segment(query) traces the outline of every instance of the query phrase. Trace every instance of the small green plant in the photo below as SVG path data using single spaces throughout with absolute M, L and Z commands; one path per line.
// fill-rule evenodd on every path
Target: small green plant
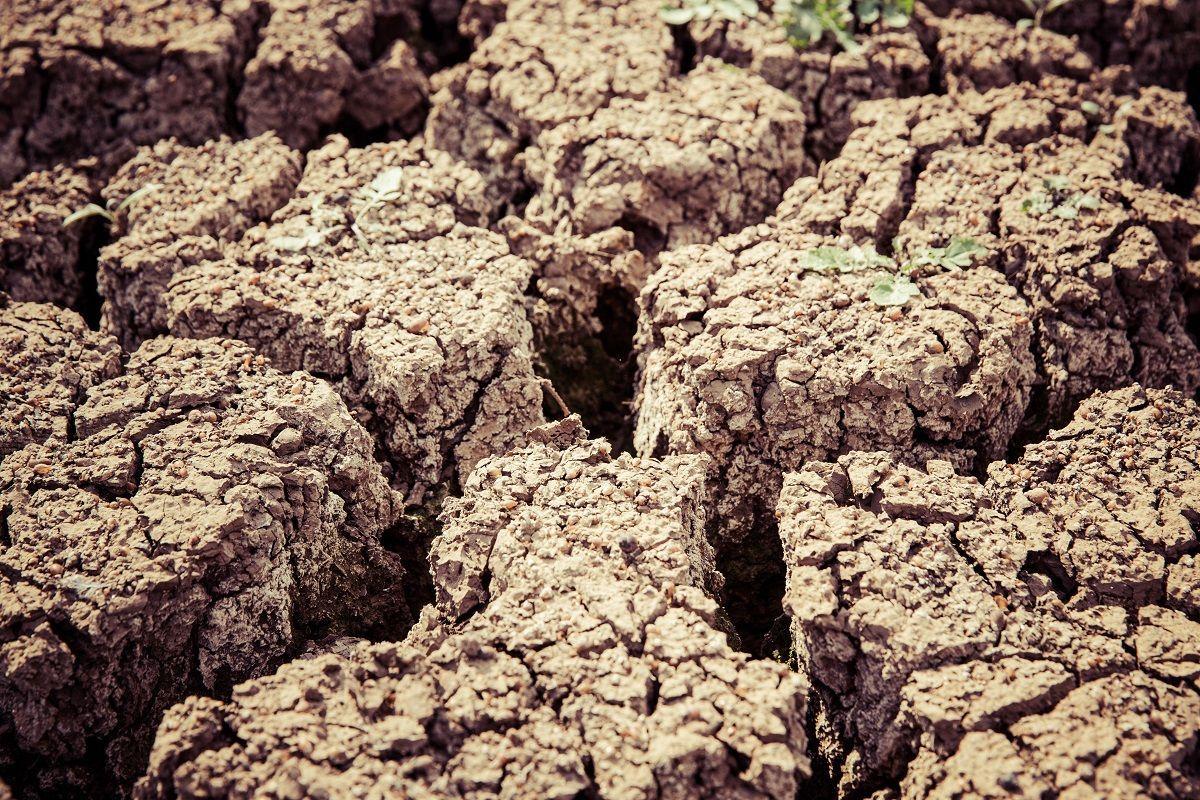
M 921 293 L 916 285 L 907 274 L 891 274 L 879 278 L 868 294 L 870 300 L 878 305 L 886 307 L 897 307 L 905 305 L 911 298 Z
M 678 6 L 664 5 L 660 10 L 660 16 L 668 25 L 684 25 L 694 20 L 707 20 L 716 17 L 735 21 L 754 16 L 759 12 L 756 0 L 681 0 Z
M 1021 210 L 1028 215 L 1038 217 L 1048 214 L 1061 219 L 1076 219 L 1082 210 L 1097 210 L 1100 206 L 1100 199 L 1094 195 L 1073 191 L 1069 180 L 1062 176 L 1053 176 L 1043 179 L 1043 190 L 1032 193 L 1021 202 Z
M 819 43 L 827 32 L 846 50 L 852 52 L 862 49 L 854 37 L 856 32 L 879 21 L 889 28 L 902 28 L 908 25 L 914 8 L 914 0 L 775 0 L 774 13 L 784 26 L 790 42 L 799 49 Z
M 1055 11 L 1071 2 L 1071 0 L 1022 0 L 1023 5 L 1031 16 L 1017 21 L 1016 26 L 1017 30 L 1026 30 L 1030 28 L 1040 28 L 1046 15 Z
M 919 289 L 910 276 L 914 271 L 928 266 L 943 270 L 962 269 L 970 266 L 976 254 L 985 249 L 974 240 L 963 237 L 953 239 L 947 246 L 923 248 L 915 252 L 909 260 L 899 265 L 894 258 L 878 253 L 872 245 L 843 248 L 827 246 L 810 249 L 801 254 L 798 266 L 801 271 L 846 273 L 870 270 L 884 270 L 868 294 L 870 300 L 880 306 L 891 307 L 902 306 L 919 293 Z
M 160 188 L 159 184 L 149 183 L 131 193 L 119 203 L 115 204 L 110 200 L 103 206 L 94 203 L 90 203 L 66 216 L 62 223 L 64 227 L 94 216 L 99 216 L 105 219 L 110 224 L 115 222 L 117 214 L 146 195 Z

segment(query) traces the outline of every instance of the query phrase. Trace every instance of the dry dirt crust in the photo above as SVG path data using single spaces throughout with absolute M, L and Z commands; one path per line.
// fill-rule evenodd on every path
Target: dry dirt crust
M 877 0 L 428 0 L 0 0 L 0 800 L 148 799 L 791 800 L 1200 800 L 1200 0 Z M 816 40 L 802 41 L 809 10 L 845 6 Z

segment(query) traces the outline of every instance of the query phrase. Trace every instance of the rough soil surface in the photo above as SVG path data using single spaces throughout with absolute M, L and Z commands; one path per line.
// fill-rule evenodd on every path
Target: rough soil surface
M 518 442 L 523 432 L 541 422 L 542 392 L 532 368 L 532 332 L 524 310 L 524 292 L 533 274 L 533 264 L 512 254 L 503 236 L 483 230 L 488 209 L 479 192 L 483 182 L 475 171 L 437 151 L 427 158 L 417 146 L 399 142 L 354 149 L 338 136 L 312 155 L 295 195 L 269 222 L 251 230 L 221 257 L 178 272 L 166 297 L 170 332 L 191 337 L 226 336 L 248 342 L 283 370 L 302 369 L 331 379 L 365 424 L 379 436 L 394 469 L 393 482 L 415 504 L 433 487 L 462 479 L 478 459 Z M 385 183 L 396 190 L 385 199 L 371 197 Z
M 269 17 L 258 32 L 258 47 L 246 67 L 236 104 L 238 120 L 249 137 L 274 130 L 292 147 L 310 147 L 318 141 L 318 134 L 346 116 L 363 129 L 388 129 L 396 133 L 411 133 L 420 127 L 421 113 L 431 88 L 413 46 L 398 35 L 417 36 L 420 26 L 418 3 L 408 0 L 268 0 Z
M 15 0 L 0 8 L 0 187 L 28 172 L 85 156 L 100 156 L 99 173 L 106 176 L 137 147 L 175 136 L 192 146 L 226 133 L 254 136 L 275 129 L 291 147 L 312 147 L 320 133 L 339 123 L 365 130 L 410 133 L 419 128 L 429 92 L 428 59 L 411 44 L 421 38 L 421 4 L 402 0 L 227 0 L 199 3 L 171 0 L 149 4 L 132 0 L 85 4 L 64 0 Z
M 667 25 L 660 0 L 0 0 L 0 614 L 0 797 L 128 797 L 193 797 L 336 798 L 365 796 L 907 798 L 1200 797 L 1200 525 L 1196 394 L 1200 389 L 1200 3 L 1183 0 L 1073 0 L 1029 26 L 1025 0 L 923 0 L 901 30 L 878 20 L 855 33 L 860 46 L 794 44 L 762 0 L 758 14 Z M 872 299 L 880 258 L 839 270 L 817 248 L 872 250 L 914 268 L 916 295 L 890 307 Z M 153 185 L 113 219 L 61 220 L 88 202 L 116 204 Z M 957 265 L 930 254 L 966 236 L 982 249 Z M 162 730 L 147 774 L 155 724 L 177 702 Z
M 1167 192 L 1185 168 L 1182 156 L 1200 140 L 1200 128 L 1181 96 L 1157 88 L 1124 95 L 1125 80 L 1117 72 L 1092 86 L 1049 80 L 1036 89 L 1027 84 L 987 92 L 865 104 L 856 116 L 861 122 L 839 158 L 825 165 L 817 178 L 796 183 L 777 212 L 783 241 L 817 232 L 884 247 L 894 238 L 903 253 L 941 244 L 956 236 L 969 236 L 989 248 L 991 263 L 1005 274 L 1031 307 L 1039 372 L 1036 428 L 1062 418 L 1074 404 L 1093 391 L 1134 381 L 1192 391 L 1200 384 L 1195 343 L 1187 333 L 1185 297 L 1197 283 L 1190 253 L 1200 205 Z M 1093 195 L 1100 204 L 1072 219 L 1026 213 L 1021 204 L 1041 191 L 1045 178 L 1067 180 L 1068 194 Z M 1079 108 L 1087 98 L 1097 103 L 1112 129 L 1098 131 Z
M 0 293 L 0 362 L 5 365 L 0 371 L 0 459 L 32 443 L 68 442 L 74 434 L 73 411 L 84 402 L 87 391 L 99 383 L 116 376 L 121 370 L 121 350 L 111 337 L 91 331 L 76 313 L 45 304 L 17 302 Z
M 715 533 L 719 562 L 735 587 L 732 597 L 758 596 L 756 588 L 779 572 L 769 553 L 774 504 L 783 471 L 854 449 L 886 449 L 909 458 L 945 457 L 964 468 L 1002 455 L 1028 401 L 1035 372 L 1028 306 L 998 273 L 985 267 L 935 275 L 921 282 L 925 290 L 902 311 L 880 308 L 867 297 L 876 275 L 872 272 L 827 274 L 800 269 L 804 250 L 838 241 L 812 236 L 790 246 L 769 239 L 746 247 L 736 236 L 713 246 L 685 248 L 665 256 L 641 297 L 638 342 L 640 375 L 634 443 L 640 454 L 704 453 L 712 457 L 710 476 L 715 502 Z M 769 611 L 753 606 L 732 611 L 739 628 L 770 625 Z
M 640 99 L 665 85 L 672 71 L 672 40 L 667 27 L 658 17 L 659 3 L 649 0 L 627 2 L 576 0 L 528 1 L 508 4 L 505 21 L 495 25 L 466 62 L 436 75 L 425 137 L 431 146 L 447 151 L 478 169 L 487 179 L 493 196 L 508 201 L 521 186 L 520 154 L 542 132 L 567 121 L 586 119 L 616 98 Z M 474 30 L 469 20 L 481 17 L 470 5 L 463 13 L 464 27 Z
M 1176 589 L 1197 548 L 1197 466 L 1200 462 L 1200 407 L 1177 392 L 1132 387 L 1084 401 L 1071 424 L 1031 447 L 1013 464 L 993 463 L 985 483 L 955 474 L 949 462 L 931 461 L 923 469 L 900 465 L 883 453 L 851 453 L 832 463 L 812 463 L 787 478 L 779 506 L 780 529 L 788 570 L 786 601 L 799 668 L 818 688 L 817 732 L 822 753 L 840 773 L 842 792 L 892 785 L 901 797 L 1191 797 L 1200 792 L 1194 751 L 1200 727 L 1200 626 L 1195 609 Z
M 526 211 L 526 219 L 546 230 L 563 230 L 585 236 L 616 225 L 633 231 L 641 251 L 654 255 L 661 249 L 708 241 L 764 218 L 808 164 L 803 148 L 805 120 L 798 104 L 760 80 L 707 59 L 688 75 L 641 99 L 616 98 L 586 119 L 567 122 L 543 133 L 525 156 L 526 173 L 537 190 Z
M 1186 89 L 1200 58 L 1200 6 L 1189 2 L 1161 2 L 1157 0 L 1073 0 L 1044 17 L 1044 28 L 1076 38 L 1079 47 L 1101 67 L 1111 65 L 1128 65 L 1139 82 L 1145 85 L 1159 85 L 1178 90 Z M 993 14 L 1015 21 L 1029 16 L 1022 0 L 924 0 L 929 10 L 941 17 L 977 13 Z
M 241 796 L 265 790 L 281 797 L 346 796 L 375 792 L 448 797 L 655 797 L 792 798 L 808 769 L 803 753 L 804 683 L 781 665 L 752 660 L 731 650 L 719 629 L 718 608 L 704 589 L 718 579 L 704 535 L 704 472 L 701 460 L 684 456 L 660 462 L 610 456 L 607 444 L 587 440 L 576 417 L 535 432 L 532 447 L 479 464 L 461 498 L 446 505 L 446 530 L 432 556 L 438 602 L 404 644 L 361 645 L 291 663 L 274 675 L 238 687 L 228 703 L 196 699 L 173 709 L 160 731 L 149 774 L 138 786 L 138 798 Z
M 397 636 L 411 620 L 401 592 L 404 574 L 395 556 L 381 549 L 380 535 L 395 519 L 400 506 L 373 457 L 373 443 L 328 385 L 304 374 L 281 374 L 243 345 L 217 341 L 152 340 L 131 356 L 119 376 L 99 381 L 116 371 L 112 340 L 87 332 L 72 314 L 17 303 L 0 313 L 4 338 L 45 339 L 22 376 L 58 385 L 37 392 L 15 386 L 21 407 L 4 414 L 57 416 L 44 443 L 20 429 L 4 432 L 6 445 L 33 440 L 0 462 L 0 769 L 28 796 L 111 796 L 141 771 L 161 711 L 192 693 L 220 692 L 277 664 L 307 636 L 342 630 Z
M 66 2 L 62 0 L 19 0 L 5 4 L 0 16 L 0 109 L 0 186 L 25 173 L 60 161 L 99 154 L 112 167 L 129 155 L 130 145 L 147 144 L 177 134 L 197 143 L 222 133 L 234 76 L 248 57 L 258 6 L 247 0 L 224 0 L 212 3 L 167 2 L 149 5 L 128 0 L 103 4 Z
M 798 100 L 808 124 L 807 149 L 818 160 L 834 157 L 852 128 L 850 112 L 863 100 L 924 94 L 930 89 L 931 63 L 917 36 L 911 31 L 888 31 L 862 37 L 862 49 L 855 52 L 836 49 L 829 43 L 799 50 L 788 41 L 786 33 L 767 13 L 733 22 L 715 17 L 709 20 L 692 22 L 686 30 L 698 57 L 712 56 L 756 76 Z
M 205 259 L 218 258 L 224 245 L 239 239 L 246 230 L 270 216 L 290 199 L 301 174 L 301 158 L 271 133 L 238 142 L 223 137 L 196 147 L 185 147 L 170 139 L 142 149 L 122 167 L 103 191 L 105 199 L 117 204 L 136 191 L 153 184 L 158 187 L 133 203 L 119 217 L 112 233 L 116 241 L 101 250 L 98 267 L 99 290 L 104 299 L 101 326 L 118 337 L 127 349 L 133 349 L 145 339 L 167 332 L 166 288 L 171 278 L 185 267 Z
M 69 214 L 87 204 L 92 192 L 91 182 L 85 174 L 65 167 L 30 173 L 8 188 L 0 191 L 0 285 L 14 300 L 30 302 L 51 302 L 65 306 L 74 305 L 80 298 L 80 278 L 78 271 L 81 228 L 76 226 L 63 228 L 62 222 Z

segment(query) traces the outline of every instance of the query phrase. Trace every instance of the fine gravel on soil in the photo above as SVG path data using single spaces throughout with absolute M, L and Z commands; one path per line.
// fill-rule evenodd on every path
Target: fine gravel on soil
M 1071 424 L 1029 448 L 1017 462 L 992 464 L 986 482 L 955 475 L 949 463 L 931 460 L 923 469 L 903 466 L 883 453 L 852 453 L 832 463 L 812 463 L 787 477 L 779 506 L 780 530 L 788 568 L 786 600 L 799 667 L 817 688 L 816 728 L 820 752 L 839 772 L 843 794 L 896 784 L 901 798 L 952 797 L 1195 797 L 1200 791 L 1194 752 L 1200 725 L 1200 615 L 1193 592 L 1196 519 L 1200 519 L 1200 407 L 1177 392 L 1132 387 L 1084 401 Z
M 138 798 L 233 797 L 262 793 L 285 798 L 371 796 L 618 798 L 644 797 L 791 798 L 808 772 L 803 727 L 805 684 L 782 665 L 753 660 L 729 648 L 707 586 L 718 580 L 704 533 L 704 468 L 701 458 L 679 456 L 662 462 L 611 456 L 606 442 L 588 441 L 576 417 L 533 432 L 531 447 L 479 463 L 462 497 L 446 504 L 444 532 L 431 556 L 438 598 L 405 644 L 339 645 L 332 652 L 292 662 L 274 675 L 236 687 L 229 703 L 197 698 L 171 710 L 159 733 L 148 776 L 136 787 Z
M 397 558 L 380 547 L 380 535 L 398 515 L 400 504 L 373 458 L 373 443 L 328 384 L 306 375 L 280 373 L 244 345 L 218 341 L 150 340 L 120 367 L 115 341 L 88 331 L 77 316 L 45 306 L 14 304 L 0 311 L 4 344 L 33 343 L 14 357 L 29 359 L 4 413 L 21 424 L 0 428 L 0 593 L 0 766 L 30 796 L 110 796 L 139 774 L 161 710 L 193 693 L 224 692 L 235 682 L 261 673 L 292 652 L 304 637 L 342 631 L 383 635 L 402 633 L 412 618 L 403 601 L 404 572 Z

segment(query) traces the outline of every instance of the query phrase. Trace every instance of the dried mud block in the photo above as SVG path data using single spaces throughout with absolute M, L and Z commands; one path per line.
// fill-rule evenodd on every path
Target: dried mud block
M 22 174 L 79 157 L 98 154 L 115 166 L 131 147 L 176 135 L 194 144 L 220 134 L 224 128 L 230 89 L 247 57 L 256 13 L 254 3 L 241 0 L 200 3 L 174 1 L 151 4 L 126 0 L 100 4 L 52 0 L 15 0 L 0 7 L 0 187 Z
M 481 456 L 509 448 L 529 428 L 541 423 L 541 390 L 532 370 L 530 325 L 526 318 L 524 293 L 532 274 L 532 264 L 512 254 L 503 237 L 469 225 L 482 223 L 479 174 L 439 153 L 428 161 L 414 146 L 400 142 L 353 150 L 341 138 L 312 157 L 295 199 L 268 223 L 250 232 L 222 258 L 182 271 L 171 284 L 168 298 L 171 333 L 192 337 L 229 336 L 249 343 L 283 369 L 303 369 L 329 378 L 383 444 L 395 468 L 394 482 L 416 503 L 433 486 L 461 479 Z
M 640 298 L 641 317 L 637 337 L 639 372 L 634 445 L 641 455 L 700 453 L 710 455 L 718 562 L 734 587 L 729 600 L 737 604 L 764 594 L 763 584 L 779 562 L 769 554 L 774 526 L 773 510 L 783 472 L 850 450 L 885 450 L 910 459 L 947 458 L 963 469 L 1002 456 L 1023 415 L 1035 375 L 1028 307 L 1001 275 L 986 267 L 930 275 L 917 281 L 922 291 L 902 310 L 879 307 L 867 297 L 877 277 L 873 272 L 816 273 L 800 267 L 807 250 L 837 243 L 817 237 L 787 245 L 771 240 L 748 244 L 732 237 L 713 246 L 685 248 L 665 255 Z M 730 610 L 739 626 L 770 624 L 759 608 Z
M 526 218 L 545 230 L 566 230 L 582 237 L 617 225 L 633 231 L 638 249 L 651 254 L 692 243 L 706 242 L 764 218 L 809 163 L 803 147 L 805 120 L 798 103 L 759 79 L 730 71 L 709 58 L 684 77 L 641 99 L 616 98 L 588 118 L 567 122 L 542 134 L 526 155 L 526 173 L 537 190 L 526 209 Z
M 1029 448 L 1016 463 L 992 463 L 984 485 L 935 460 L 922 469 L 899 465 L 883 453 L 851 453 L 831 464 L 813 463 L 787 477 L 779 505 L 780 530 L 788 571 L 786 603 L 801 671 L 816 685 L 818 749 L 834 766 L 842 794 L 899 782 L 899 797 L 1191 797 L 1200 792 L 1193 751 L 1200 728 L 1200 623 L 1171 596 L 1169 576 L 1184 554 L 1196 551 L 1197 467 L 1200 462 L 1200 408 L 1178 392 L 1132 387 L 1088 399 L 1070 425 Z
M 450 502 L 444 513 L 446 531 L 432 556 L 440 598 L 405 644 L 370 645 L 288 664 L 275 675 L 238 686 L 227 704 L 195 698 L 171 711 L 159 731 L 148 776 L 138 785 L 138 798 L 224 797 L 269 790 L 281 796 L 347 796 L 378 791 L 406 796 L 651 798 L 658 797 L 792 798 L 809 769 L 804 752 L 804 682 L 782 665 L 753 660 L 732 650 L 717 626 L 718 608 L 704 589 L 717 578 L 704 537 L 704 470 L 699 458 L 683 457 L 657 462 L 610 456 L 607 444 L 586 440 L 576 418 L 539 431 L 532 447 L 483 462 L 470 478 L 464 497 Z
M 367 130 L 389 125 L 410 132 L 420 126 L 417 118 L 429 94 L 429 83 L 410 44 L 396 37 L 378 54 L 381 37 L 393 35 L 392 28 L 415 35 L 420 26 L 415 5 L 404 2 L 381 3 L 369 0 L 269 0 L 269 18 L 259 32 L 259 46 L 247 65 L 237 104 L 238 119 L 251 137 L 273 129 L 291 147 L 304 148 L 315 143 L 320 132 L 347 116 Z
M 251 139 L 235 142 L 223 137 L 193 148 L 169 139 L 142 149 L 121 168 L 102 193 L 108 201 L 116 205 L 136 191 L 155 185 L 120 215 L 113 231 L 116 241 L 101 250 L 98 267 L 99 290 L 104 299 L 101 328 L 117 336 L 128 350 L 146 339 L 167 331 L 165 292 L 172 277 L 187 266 L 220 256 L 223 245 L 236 240 L 250 227 L 267 218 L 287 202 L 300 177 L 301 159 L 272 133 Z
M 1045 407 L 1038 412 L 1049 420 L 1061 419 L 1071 406 L 1097 389 L 1113 388 L 1134 381 L 1153 387 L 1173 385 L 1190 394 L 1200 385 L 1200 354 L 1186 328 L 1188 316 L 1182 290 L 1189 264 L 1185 251 L 1197 231 L 1193 226 L 1200 207 L 1192 201 L 1170 200 L 1194 209 L 1176 213 L 1177 224 L 1187 227 L 1174 230 L 1138 208 L 1138 197 L 1160 193 L 1121 179 L 1122 164 L 1114 154 L 1065 138 L 1053 138 L 1017 149 L 1001 144 L 946 150 L 935 154 L 917 180 L 908 216 L 900 226 L 897 241 L 903 249 L 942 243 L 947 237 L 968 236 L 999 253 L 998 265 L 1032 307 Z M 1095 209 L 1081 208 L 1072 219 L 1051 213 L 1030 213 L 1025 207 L 1029 199 L 1046 195 L 1045 179 L 1064 181 L 1063 199 L 1086 196 L 1095 200 Z
M 0 292 L 0 376 L 0 459 L 30 443 L 43 443 L 52 439 L 62 442 L 69 441 L 73 425 L 72 413 L 83 401 L 89 389 L 120 372 L 121 353 L 118 345 L 111 337 L 91 331 L 77 314 L 51 305 L 14 302 Z
M 85 174 L 71 168 L 59 167 L 27 175 L 8 189 L 0 190 L 0 289 L 17 301 L 50 302 L 63 306 L 75 304 L 79 300 L 80 282 L 78 271 L 80 231 L 78 227 L 63 227 L 63 219 L 87 203 L 91 195 L 92 183 Z
M 616 98 L 641 99 L 664 86 L 672 70 L 672 40 L 667 27 L 658 17 L 658 4 L 644 0 L 628 3 L 601 3 L 584 0 L 557 0 L 553 2 L 531 2 L 508 8 L 508 20 L 499 24 L 466 61 L 439 74 L 424 135 L 427 143 L 471 164 L 486 177 L 491 195 L 506 201 L 520 188 L 522 176 L 517 156 L 543 131 L 571 120 L 586 119 Z
M 33 793 L 111 796 L 143 770 L 151 733 L 163 709 L 191 693 L 218 691 L 273 666 L 309 636 L 343 628 L 397 636 L 411 619 L 402 599 L 399 560 L 380 547 L 380 533 L 396 519 L 400 505 L 373 457 L 373 442 L 326 383 L 303 374 L 281 374 L 242 344 L 155 339 L 132 355 L 122 375 L 93 387 L 74 413 L 74 436 L 26 446 L 0 464 L 0 507 L 6 546 L 0 557 L 0 761 L 6 777 Z
M 1095 63 L 1071 38 L 1044 28 L 1017 29 L 1009 21 L 990 15 L 954 14 L 947 18 L 926 17 L 925 21 L 936 31 L 940 79 L 951 93 L 967 90 L 981 91 L 1022 82 L 1036 83 L 1047 75 L 1058 75 L 1082 81 L 1088 79 L 1095 69 Z
M 816 177 L 794 183 L 763 235 L 749 231 L 742 239 L 771 238 L 796 247 L 814 234 L 846 237 L 856 244 L 896 248 L 901 257 L 944 245 L 956 237 L 971 237 L 990 252 L 986 261 L 1003 273 L 1029 305 L 1034 321 L 1039 370 L 1037 399 L 1026 427 L 1035 432 L 1063 419 L 1075 402 L 1095 391 L 1136 382 L 1191 391 L 1200 383 L 1200 359 L 1187 329 L 1186 299 L 1196 285 L 1190 252 L 1200 205 L 1159 188 L 1184 172 L 1183 159 L 1160 158 L 1160 145 L 1191 143 L 1198 130 L 1193 116 L 1179 104 L 1166 103 L 1161 114 L 1149 111 L 1156 99 L 1172 95 L 1159 88 L 1128 95 L 1116 74 L 1116 83 L 1074 84 L 1058 79 L 978 93 L 864 103 L 855 114 L 860 123 L 838 158 L 826 163 Z M 1087 199 L 1095 207 L 1029 211 L 1028 203 L 1049 196 L 1045 180 L 1060 182 L 1058 204 Z M 1091 98 L 1117 121 L 1103 133 L 1081 110 L 1082 102 Z
M 711 56 L 759 77 L 798 100 L 808 124 L 807 149 L 818 161 L 834 157 L 852 129 L 851 112 L 863 100 L 925 94 L 930 88 L 931 64 L 918 38 L 912 31 L 892 31 L 858 37 L 863 48 L 855 52 L 838 51 L 829 43 L 799 49 L 788 41 L 785 28 L 764 12 L 754 18 L 732 21 L 715 18 L 690 23 L 687 30 L 700 57 Z

